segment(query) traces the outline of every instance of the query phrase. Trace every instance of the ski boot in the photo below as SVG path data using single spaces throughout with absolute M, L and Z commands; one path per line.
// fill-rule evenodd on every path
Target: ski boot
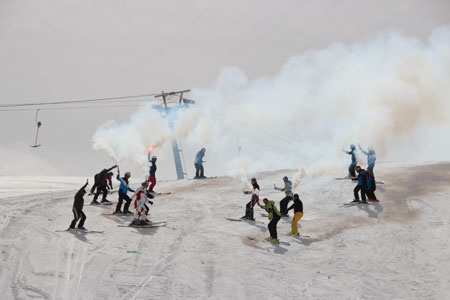
M 299 233 L 297 232 L 292 232 L 292 230 L 289 234 L 289 235 L 294 236 L 299 236 Z

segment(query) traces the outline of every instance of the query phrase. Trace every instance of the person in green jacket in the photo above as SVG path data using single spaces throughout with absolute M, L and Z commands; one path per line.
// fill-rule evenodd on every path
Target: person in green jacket
M 271 201 L 266 198 L 263 199 L 264 205 L 260 206 L 261 208 L 265 209 L 268 214 L 268 218 L 270 221 L 268 225 L 268 228 L 271 236 L 265 239 L 271 242 L 279 242 L 277 235 L 277 224 L 281 217 L 281 215 L 279 211 L 276 206 L 274 201 Z
M 82 210 L 84 205 L 84 198 L 83 198 L 86 193 L 85 189 L 88 184 L 88 179 L 86 182 L 75 195 L 74 200 L 72 211 L 74 215 L 74 218 L 70 225 L 69 230 L 74 229 L 76 224 L 81 217 L 81 220 L 78 225 L 78 229 L 86 230 L 86 228 L 84 228 L 84 223 L 86 219 L 86 216 Z

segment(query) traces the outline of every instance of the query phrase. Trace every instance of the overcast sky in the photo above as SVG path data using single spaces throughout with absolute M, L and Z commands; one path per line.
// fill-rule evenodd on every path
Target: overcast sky
M 250 79 L 276 74 L 289 58 L 312 49 L 322 49 L 335 42 L 349 43 L 366 40 L 379 34 L 392 31 L 426 40 L 433 28 L 450 23 L 450 0 L 413 0 L 271 1 L 266 0 L 248 1 L 211 1 L 91 0 L 87 1 L 63 0 L 0 0 L 0 104 L 56 101 L 142 94 L 190 88 L 207 88 L 214 82 L 221 68 L 228 66 L 239 66 Z M 112 163 L 105 155 L 92 150 L 92 137 L 98 126 L 109 120 L 126 121 L 136 108 L 60 110 L 41 110 L 39 117 L 43 124 L 40 135 L 42 147 L 35 149 L 28 146 L 34 143 L 35 125 L 35 111 L 0 112 L 0 175 L 15 174 L 58 175 L 90 175 Z

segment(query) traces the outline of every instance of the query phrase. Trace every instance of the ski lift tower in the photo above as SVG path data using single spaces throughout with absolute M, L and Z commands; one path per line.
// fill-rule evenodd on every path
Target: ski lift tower
M 153 105 L 152 107 L 160 112 L 163 116 L 167 118 L 169 127 L 172 131 L 174 128 L 174 124 L 178 117 L 178 112 L 179 110 L 188 108 L 188 106 L 195 103 L 195 101 L 183 98 L 183 95 L 191 90 L 180 90 L 182 91 L 169 92 L 167 93 L 163 91 L 161 94 L 155 96 L 155 98 L 162 98 L 163 102 L 161 105 Z M 186 174 L 183 170 L 180 154 L 181 150 L 179 148 L 178 143 L 176 139 L 172 139 L 172 147 L 174 158 L 177 175 L 177 179 L 184 179 L 184 175 Z

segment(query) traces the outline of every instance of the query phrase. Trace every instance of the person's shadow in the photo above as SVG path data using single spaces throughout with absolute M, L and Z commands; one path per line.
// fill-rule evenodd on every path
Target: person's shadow
M 379 218 L 379 214 L 383 211 L 383 207 L 381 206 L 379 202 L 372 202 L 369 204 L 357 204 L 358 208 L 366 212 L 369 218 Z M 373 206 L 373 210 L 372 208 Z

